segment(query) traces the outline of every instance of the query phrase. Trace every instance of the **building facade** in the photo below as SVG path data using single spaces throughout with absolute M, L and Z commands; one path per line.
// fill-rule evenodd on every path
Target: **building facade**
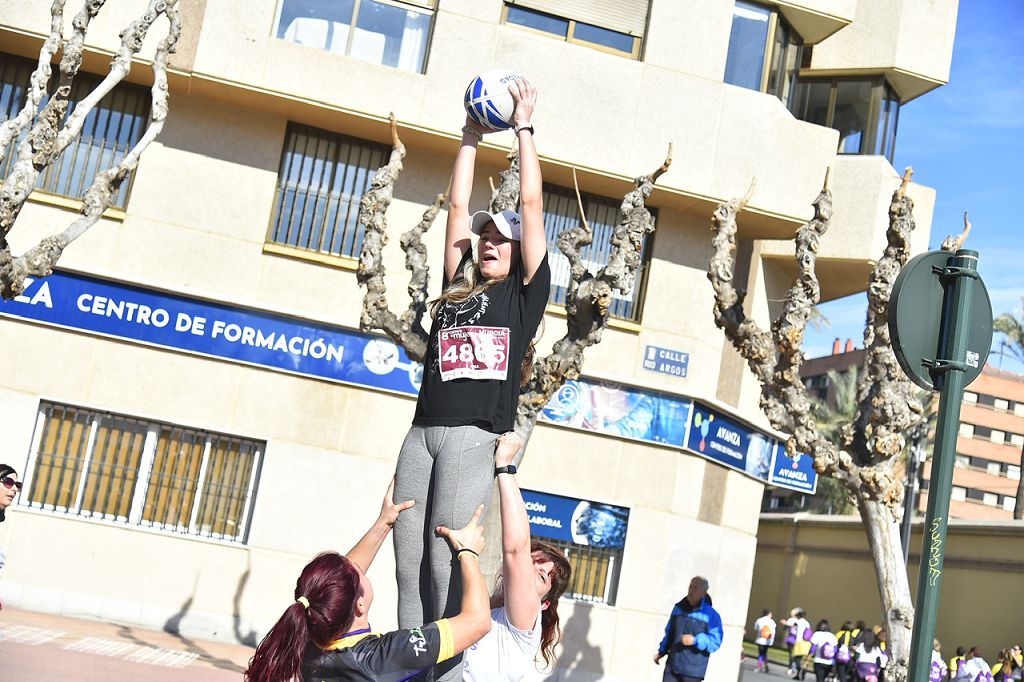
M 170 117 L 111 211 L 64 254 L 59 271 L 0 309 L 0 341 L 8 357 L 0 383 L 0 422 L 6 435 L 3 458 L 22 472 L 26 487 L 0 535 L 9 559 L 0 582 L 0 598 L 12 606 L 178 629 L 186 634 L 255 643 L 288 604 L 295 575 L 316 551 L 348 548 L 375 516 L 414 407 L 419 369 L 386 341 L 357 332 L 362 298 L 354 273 L 360 249 L 358 199 L 389 152 L 387 118 L 392 111 L 409 151 L 388 217 L 393 231 L 407 230 L 446 183 L 463 121 L 462 93 L 471 76 L 488 68 L 513 65 L 538 86 L 537 142 L 542 159 L 553 282 L 540 353 L 564 333 L 566 264 L 552 243 L 557 232 L 577 220 L 573 171 L 596 239 L 586 258 L 597 268 L 608 255 L 610 229 L 632 177 L 656 169 L 673 141 L 676 161 L 650 198 L 658 229 L 647 242 L 636 292 L 613 302 L 613 323 L 587 357 L 584 378 L 557 395 L 533 437 L 521 474 L 538 534 L 564 543 L 578 575 L 562 607 L 565 638 L 552 679 L 657 680 L 661 671 L 650 662 L 670 610 L 695 574 L 706 575 L 725 624 L 725 641 L 707 679 L 735 679 L 754 563 L 759 505 L 779 448 L 757 407 L 758 386 L 713 323 L 708 224 L 712 208 L 758 179 L 757 192 L 740 221 L 740 267 L 749 313 L 765 325 L 795 273 L 789 237 L 806 218 L 829 165 L 836 213 L 817 266 L 825 300 L 860 290 L 884 242 L 888 201 L 900 178 L 891 163 L 900 105 L 947 81 L 957 6 L 954 0 L 835 0 L 750 3 L 740 0 L 589 2 L 542 0 L 268 0 L 243 4 L 179 0 L 186 31 L 172 60 Z M 17 254 L 74 218 L 80 194 L 93 174 L 137 140 L 148 113 L 147 76 L 141 63 L 88 120 L 82 138 L 43 179 L 8 240 Z M 48 2 L 33 0 L 0 8 L 0 118 L 16 112 L 48 22 Z M 96 82 L 137 6 L 117 2 L 93 21 L 80 80 Z M 480 150 L 475 205 L 483 205 L 511 144 L 508 134 L 487 137 Z M 373 570 L 378 628 L 394 626 L 393 556 L 385 549 Z M 926 246 L 935 192 L 914 184 L 919 250 Z M 385 257 L 393 306 L 405 306 L 403 256 L 390 248 Z M 612 523 L 617 531 L 599 542 L 579 528 L 580 516 Z M 716 451 L 702 428 L 714 416 L 726 435 Z M 443 229 L 436 226 L 425 238 L 438 263 Z
M 950 518 L 973 520 L 1011 520 L 1021 476 L 1022 453 L 1024 449 L 1024 376 L 987 365 L 965 392 L 960 418 L 950 511 Z M 854 348 L 849 341 L 841 352 L 838 338 L 831 355 L 807 360 L 801 368 L 801 375 L 809 392 L 819 399 L 834 405 L 835 388 L 828 374 L 830 370 L 840 373 L 863 366 L 865 350 Z M 790 494 L 786 491 L 770 491 L 766 499 L 765 511 L 797 511 L 807 502 L 798 494 Z M 915 509 L 923 513 L 927 507 L 931 460 L 927 459 L 920 468 Z
M 1021 476 L 1022 453 L 1024 449 L 1024 376 L 987 365 L 965 393 L 961 411 L 950 510 L 950 518 L 982 520 L 1010 520 L 1012 516 Z M 921 481 L 922 491 L 917 501 L 920 512 L 926 509 L 930 462 L 924 462 Z

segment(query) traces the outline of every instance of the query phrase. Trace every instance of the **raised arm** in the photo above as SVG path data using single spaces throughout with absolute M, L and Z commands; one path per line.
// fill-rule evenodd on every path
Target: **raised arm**
M 528 129 L 522 129 L 518 132 L 520 171 L 520 209 L 522 221 L 521 253 L 525 282 L 529 283 L 546 256 L 547 240 L 543 219 L 542 184 L 542 174 L 532 132 Z M 531 123 L 537 99 L 537 90 L 527 80 L 517 80 L 509 88 L 516 103 L 513 120 L 517 130 Z
M 380 548 L 390 532 L 399 514 L 403 511 L 410 508 L 416 503 L 413 499 L 399 504 L 393 503 L 394 478 L 392 478 L 386 493 L 379 516 L 371 527 L 348 553 L 346 557 L 366 573 Z
M 503 571 L 502 576 L 505 609 L 510 623 L 519 630 L 531 630 L 534 626 L 541 607 L 541 600 L 537 593 L 537 574 L 532 557 L 529 518 L 522 495 L 514 474 L 502 473 L 497 476 L 502 534 Z M 498 441 L 495 458 L 495 465 L 500 468 L 512 463 L 523 443 L 513 431 L 503 435 Z
M 484 130 L 467 116 L 466 123 L 462 130 L 463 134 L 459 150 L 454 164 L 449 195 L 444 257 L 446 279 L 450 281 L 455 278 L 457 268 L 465 253 L 472 245 L 472 236 L 469 219 L 469 202 L 471 197 L 477 151 L 477 145 L 482 138 Z
M 465 528 L 454 531 L 442 526 L 436 529 L 439 534 L 447 538 L 458 559 L 463 583 L 463 595 L 459 614 L 447 620 L 447 626 L 451 628 L 453 647 L 452 656 L 462 652 L 478 641 L 489 632 L 491 625 L 489 600 L 484 579 L 479 564 L 479 555 L 485 545 L 482 525 L 478 523 L 483 513 L 484 506 L 480 505 Z

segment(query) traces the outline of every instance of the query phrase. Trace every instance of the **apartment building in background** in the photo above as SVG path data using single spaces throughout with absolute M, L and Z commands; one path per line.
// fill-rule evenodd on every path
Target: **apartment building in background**
M 1021 473 L 1021 460 L 1024 449 L 1024 375 L 987 365 L 979 376 L 966 390 L 961 411 L 949 518 L 971 520 L 1011 520 Z M 864 348 L 855 348 L 849 339 L 843 347 L 836 338 L 831 355 L 806 360 L 801 369 L 801 375 L 809 393 L 835 408 L 835 386 L 828 373 L 830 369 L 840 373 L 863 366 L 865 355 Z M 764 511 L 800 510 L 808 503 L 798 494 L 790 494 L 785 491 L 768 491 Z M 930 459 L 921 468 L 915 509 L 922 513 L 926 510 L 931 464 Z M 930 443 L 926 453 L 931 457 Z
M 171 115 L 103 220 L 65 251 L 58 271 L 0 308 L 0 341 L 9 359 L 0 378 L 0 417 L 6 460 L 22 473 L 26 486 L 0 535 L 7 557 L 0 597 L 14 607 L 177 629 L 190 636 L 255 643 L 291 600 L 295 577 L 311 556 L 324 549 L 346 550 L 375 516 L 413 410 L 421 369 L 386 339 L 358 331 L 362 294 L 354 277 L 361 246 L 358 200 L 390 152 L 387 118 L 393 111 L 409 153 L 388 216 L 393 241 L 385 256 L 392 306 L 405 307 L 406 273 L 395 235 L 416 224 L 434 195 L 445 190 L 464 119 L 462 92 L 476 72 L 512 66 L 536 83 L 541 96 L 534 125 L 543 171 L 553 279 L 540 353 L 564 333 L 568 263 L 553 243 L 559 231 L 578 222 L 574 170 L 594 239 L 584 256 L 595 268 L 606 262 L 619 206 L 634 177 L 656 169 L 674 142 L 675 161 L 647 202 L 657 217 L 634 292 L 613 300 L 611 327 L 587 354 L 583 378 L 557 393 L 534 434 L 520 474 L 538 534 L 565 547 L 577 575 L 561 607 L 565 638 L 551 680 L 659 680 L 662 670 L 651 662 L 668 614 L 694 574 L 706 575 L 726 628 L 723 649 L 711 659 L 710 680 L 737 678 L 763 489 L 801 480 L 813 490 L 813 472 L 786 458 L 757 405 L 757 382 L 714 324 L 707 272 L 713 207 L 759 183 L 740 221 L 737 284 L 746 290 L 747 313 L 767 326 L 795 272 L 791 234 L 812 215 L 810 206 L 831 166 L 835 215 L 817 261 L 824 301 L 859 291 L 885 243 L 886 211 L 900 174 L 892 167 L 900 107 L 948 80 L 957 9 L 956 0 L 696 0 L 258 0 L 242 3 L 179 0 L 184 29 L 170 72 Z M 42 178 L 9 238 L 16 254 L 74 219 L 83 187 L 140 137 L 148 116 L 148 71 L 141 62 L 86 120 L 83 135 Z M 0 7 L 0 120 L 18 110 L 49 21 L 49 2 L 30 0 Z M 140 2 L 110 3 L 93 23 L 72 102 L 101 76 Z M 473 207 L 483 206 L 513 141 L 508 133 L 488 136 L 481 146 Z M 393 555 L 386 547 L 374 566 L 376 628 L 394 628 Z M 914 184 L 918 252 L 927 245 L 935 192 Z M 439 266 L 444 214 L 425 239 Z M 429 293 L 439 293 L 435 266 Z

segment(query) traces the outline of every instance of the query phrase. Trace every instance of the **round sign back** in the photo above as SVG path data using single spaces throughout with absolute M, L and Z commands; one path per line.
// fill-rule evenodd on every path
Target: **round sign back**
M 894 352 L 901 367 L 911 380 L 920 387 L 933 391 L 935 382 L 929 366 L 937 359 L 962 362 L 967 366 L 964 385 L 968 385 L 981 373 L 991 349 L 992 337 L 992 309 L 986 287 L 981 279 L 976 279 L 972 288 L 972 297 L 968 304 L 970 311 L 966 357 L 958 358 L 944 358 L 945 349 L 939 347 L 942 342 L 941 328 L 944 311 L 944 288 L 939 276 L 932 268 L 945 268 L 955 258 L 954 254 L 944 251 L 933 251 L 916 256 L 903 267 L 894 284 L 888 310 L 888 323 Z

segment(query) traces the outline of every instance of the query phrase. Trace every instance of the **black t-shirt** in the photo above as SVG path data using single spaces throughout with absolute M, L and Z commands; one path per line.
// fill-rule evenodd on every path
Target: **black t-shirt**
M 502 433 L 513 429 L 519 399 L 522 361 L 543 317 L 548 298 L 551 276 L 546 255 L 529 284 L 525 284 L 521 258 L 507 278 L 460 304 L 442 303 L 433 321 L 424 366 L 424 372 L 413 424 L 420 426 L 451 426 L 474 425 L 494 433 Z M 462 268 L 473 255 L 470 249 L 459 265 L 457 279 L 461 279 Z
M 334 643 L 327 649 L 322 649 L 313 644 L 307 649 L 301 668 L 302 682 L 352 682 L 356 681 L 399 682 L 454 656 L 454 641 L 449 621 L 444 619 L 418 628 L 395 631 L 381 635 L 368 633 L 346 637 Z

